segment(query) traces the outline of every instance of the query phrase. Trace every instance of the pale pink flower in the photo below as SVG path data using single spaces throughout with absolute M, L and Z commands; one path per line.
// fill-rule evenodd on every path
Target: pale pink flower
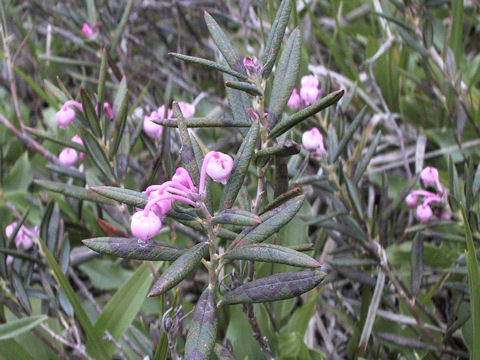
M 60 163 L 63 165 L 68 167 L 73 165 L 77 162 L 78 158 L 78 156 L 77 151 L 72 148 L 63 148 L 58 157 Z
M 143 210 L 137 212 L 132 216 L 131 225 L 131 231 L 133 235 L 137 238 L 140 243 L 146 243 L 150 241 L 153 237 L 159 233 L 162 227 L 162 223 L 159 217 L 152 211 L 147 214 Z

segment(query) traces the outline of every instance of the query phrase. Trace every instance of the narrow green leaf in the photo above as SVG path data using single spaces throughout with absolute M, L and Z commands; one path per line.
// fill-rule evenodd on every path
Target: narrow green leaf
M 152 282 L 151 272 L 147 264 L 142 264 L 131 276 L 115 293 L 105 306 L 94 325 L 94 329 L 99 334 L 103 334 L 107 331 L 118 341 L 136 317 L 144 301 L 149 288 Z M 103 340 L 103 346 L 110 359 L 112 357 L 116 349 L 115 345 L 107 340 Z M 157 269 L 160 264 L 154 265 Z
M 168 267 L 156 282 L 148 295 L 150 297 L 160 295 L 175 287 L 177 285 L 192 272 L 193 272 L 200 263 L 202 259 L 208 255 L 209 245 L 205 242 L 196 245 L 187 251 Z
M 58 144 L 62 145 L 66 147 L 69 147 L 81 152 L 86 152 L 85 147 L 81 145 L 70 140 L 66 140 L 65 138 L 55 136 L 48 133 L 44 131 L 28 127 L 23 128 L 33 135 L 40 138 L 51 141 Z
M 324 109 L 336 103 L 344 95 L 344 90 L 339 90 L 325 96 L 315 103 L 291 115 L 285 119 L 281 121 L 271 130 L 269 134 L 269 138 L 272 139 L 281 135 L 302 121 Z
M 124 132 L 127 120 L 128 112 L 128 89 L 122 94 L 124 95 L 120 102 L 120 106 L 118 110 L 117 116 L 115 118 L 116 125 L 115 128 L 116 131 L 114 135 L 114 140 L 112 145 L 110 149 L 110 158 L 113 158 L 117 152 L 121 141 L 124 136 Z M 126 83 L 125 76 L 122 82 L 125 80 L 125 84 Z
M 177 217 L 176 213 L 175 216 L 171 216 L 172 211 L 171 211 L 166 215 L 173 218 L 180 223 L 185 225 L 195 230 L 200 231 L 206 234 L 206 230 L 203 227 L 198 221 L 198 219 L 193 219 L 195 220 L 182 218 Z M 227 240 L 233 240 L 237 238 L 238 234 L 225 228 L 220 228 L 219 232 L 217 234 L 219 238 Z
M 86 151 L 90 158 L 95 164 L 100 171 L 104 174 L 111 183 L 115 183 L 115 179 L 113 171 L 102 146 L 98 143 L 97 139 L 93 136 L 91 132 L 81 126 L 79 129 L 80 135 L 86 149 Z
M 251 126 L 251 122 L 241 121 L 234 119 L 226 118 L 222 117 L 214 118 L 202 117 L 200 118 L 193 118 L 185 119 L 185 125 L 189 128 L 217 127 L 242 127 L 246 128 Z M 153 122 L 160 125 L 168 127 L 178 127 L 178 123 L 177 119 L 161 119 L 155 120 Z
M 143 193 L 136 191 L 117 187 L 105 186 L 97 186 L 89 188 L 93 191 L 103 196 L 131 206 L 143 208 L 146 206 L 148 197 L 145 193 Z
M 268 148 L 265 148 L 255 153 L 254 157 L 254 161 L 257 166 L 264 166 L 269 159 L 274 156 L 286 157 L 297 154 L 302 150 L 300 145 L 293 141 L 287 141 L 281 144 L 278 144 Z
M 12 338 L 20 335 L 34 328 L 49 318 L 45 315 L 38 315 L 36 316 L 26 317 L 16 320 L 10 321 L 6 323 L 0 325 L 0 341 Z
M 114 202 L 104 197 L 97 194 L 89 189 L 83 187 L 56 182 L 45 180 L 34 180 L 34 183 L 48 190 L 63 194 L 63 195 L 83 200 L 86 200 L 94 202 L 107 204 L 112 205 L 116 204 Z
M 424 273 L 424 249 L 423 238 L 421 233 L 417 233 L 414 237 L 412 244 L 411 259 L 411 283 L 412 295 L 417 296 L 420 290 Z
M 230 224 L 244 226 L 254 226 L 259 224 L 263 221 L 259 216 L 249 212 L 243 210 L 237 209 L 226 209 L 213 217 L 212 221 L 216 224 Z
M 222 345 L 218 343 L 216 343 L 214 348 L 214 352 L 218 359 L 219 360 L 235 360 L 235 358 L 232 354 L 227 348 Z
M 461 210 L 464 223 L 465 236 L 467 252 L 466 255 L 466 260 L 468 272 L 468 282 L 470 294 L 470 305 L 472 316 L 472 331 L 473 335 L 472 348 L 472 359 L 476 360 L 480 359 L 480 277 L 479 266 L 472 234 L 467 214 L 463 206 L 459 205 Z
M 207 27 L 215 43 L 230 67 L 232 69 L 243 74 L 247 73 L 246 72 L 241 57 L 232 45 L 223 31 L 218 24 L 209 13 L 205 11 L 204 16 Z
M 86 239 L 82 241 L 85 246 L 99 253 L 116 256 L 122 258 L 139 260 L 160 261 L 173 261 L 179 258 L 186 250 L 182 248 L 166 243 L 155 241 L 151 241 L 147 243 L 139 243 L 136 238 L 110 237 L 102 237 L 98 238 Z
M 277 207 L 295 197 L 303 194 L 302 188 L 298 186 L 296 186 L 291 189 L 280 195 L 267 204 L 264 209 L 260 212 L 260 216 L 261 215 Z
M 204 291 L 198 301 L 193 312 L 189 330 L 187 335 L 185 347 L 185 360 L 191 360 L 210 359 L 214 349 L 217 330 L 218 315 L 217 314 L 217 307 L 215 295 L 215 291 L 208 288 L 204 290 Z
M 254 96 L 263 96 L 263 92 L 254 85 L 250 83 L 239 81 L 226 81 L 225 84 L 228 87 L 242 91 Z
M 379 131 L 371 143 L 366 153 L 357 165 L 354 174 L 353 181 L 356 185 L 359 182 L 365 171 L 371 159 L 375 153 L 377 147 L 381 136 L 381 131 Z
M 173 102 L 173 109 L 174 115 L 178 120 L 178 126 L 180 134 L 181 143 L 180 154 L 182 162 L 184 166 L 187 170 L 192 178 L 193 182 L 198 185 L 199 177 L 199 170 L 191 140 L 185 120 L 177 102 Z
M 39 240 L 48 263 L 52 269 L 58 282 L 68 298 L 75 311 L 75 314 L 78 320 L 86 334 L 90 347 L 87 347 L 87 352 L 96 359 L 109 359 L 100 341 L 102 336 L 96 332 L 82 306 L 80 301 L 68 280 L 64 275 L 60 267 L 50 251 L 47 247 L 42 236 Z
M 302 205 L 305 197 L 302 195 L 292 199 L 285 203 L 261 215 L 262 223 L 254 227 L 245 228 L 237 237 L 232 244 L 230 248 L 239 248 L 249 244 L 262 242 L 279 230 L 293 218 L 299 210 Z
M 289 248 L 272 244 L 250 244 L 245 246 L 228 251 L 224 256 L 225 259 L 234 260 L 240 260 L 259 261 L 263 262 L 284 264 L 293 266 L 304 267 L 309 267 L 314 268 L 322 265 L 314 259 L 307 255 Z
M 234 122 L 243 124 L 248 123 L 249 128 L 251 124 L 251 120 L 248 114 L 248 110 L 251 106 L 251 101 L 249 96 L 245 93 L 241 91 L 226 87 L 226 93 L 229 106 L 233 116 Z M 234 77 L 228 74 L 224 73 L 223 78 L 224 82 L 231 81 L 235 79 Z M 239 129 L 244 137 L 248 131 L 245 129 Z
M 205 66 L 211 69 L 217 70 L 228 74 L 242 80 L 247 80 L 248 78 L 246 75 L 233 70 L 229 67 L 218 63 L 217 62 L 201 58 L 170 52 L 169 55 L 172 55 L 177 58 L 184 61 Z
M 247 171 L 249 165 L 256 147 L 259 134 L 260 127 L 258 123 L 253 123 L 245 137 L 235 157 L 234 166 L 230 175 L 227 183 L 224 187 L 220 203 L 219 209 L 226 209 L 232 207 L 235 201 L 245 178 Z
M 108 66 L 106 50 L 107 49 L 103 48 L 101 54 L 101 63 L 100 67 L 98 84 L 97 91 L 97 103 L 99 104 L 98 109 L 98 115 L 100 118 L 103 110 L 103 106 L 105 99 L 105 86 L 107 74 Z
M 224 298 L 220 302 L 221 305 L 230 305 L 244 303 L 253 303 L 277 301 L 295 297 L 309 291 L 321 283 L 327 274 L 319 268 L 315 270 L 309 270 L 298 272 L 277 274 L 270 276 L 244 284 L 225 294 Z
M 366 107 L 364 107 L 357 115 L 348 129 L 340 141 L 340 142 L 333 156 L 333 161 L 331 162 L 335 162 L 344 150 L 350 141 L 353 135 L 354 134 L 361 124 L 361 122 L 365 113 Z
M 264 63 L 264 67 L 262 73 L 263 78 L 267 78 L 269 76 L 274 65 L 284 37 L 285 30 L 288 24 L 292 6 L 292 0 L 283 0 L 280 5 L 277 11 L 276 16 L 271 29 L 269 33 L 262 61 Z
M 111 50 L 114 51 L 120 41 L 126 25 L 128 21 L 129 17 L 134 1 L 132 0 L 128 0 L 122 14 L 122 16 L 115 31 L 111 44 Z
M 269 102 L 269 109 L 268 113 L 269 119 L 269 124 L 276 124 L 281 118 L 282 113 L 288 101 L 295 86 L 297 80 L 300 64 L 301 34 L 298 28 L 291 33 L 279 60 L 274 79 Z
M 99 120 L 97 114 L 93 105 L 88 95 L 84 89 L 81 89 L 80 92 L 82 103 L 83 113 L 88 121 L 89 127 L 92 132 L 96 137 L 100 138 L 102 137 L 102 133 Z

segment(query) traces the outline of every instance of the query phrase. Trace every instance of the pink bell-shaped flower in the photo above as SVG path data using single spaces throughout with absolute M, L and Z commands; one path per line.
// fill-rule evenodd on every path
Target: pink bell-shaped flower
M 33 231 L 29 230 L 24 224 L 19 229 L 14 239 L 14 242 L 17 249 L 21 247 L 26 250 L 29 250 L 33 246 L 33 242 L 34 238 L 38 238 L 38 227 Z M 7 237 L 12 237 L 13 232 L 17 225 L 17 222 L 13 222 L 5 228 L 5 233 Z
M 111 105 L 107 102 L 105 102 L 103 106 L 104 113 L 106 118 L 110 120 L 113 120 L 114 118 L 114 111 Z
M 74 109 L 71 108 L 67 106 L 62 106 L 62 108 L 56 113 L 55 118 L 56 122 L 59 126 L 60 128 L 65 129 L 67 128 L 70 123 L 74 120 L 76 114 Z
M 58 157 L 59 160 L 61 164 L 68 167 L 73 165 L 77 162 L 78 158 L 78 156 L 77 151 L 72 148 L 64 148 L 60 153 Z
M 324 144 L 323 141 L 323 137 L 321 133 L 318 128 L 312 128 L 312 129 L 303 133 L 302 138 L 302 144 L 306 150 L 311 151 L 317 151 L 320 153 L 325 152 Z
M 154 213 L 159 217 L 161 218 L 165 217 L 168 212 L 172 209 L 172 200 L 170 199 L 164 199 L 156 202 L 151 208 Z M 149 195 L 148 200 L 150 200 L 157 197 L 161 195 L 166 195 L 165 190 L 155 190 L 157 191 L 152 191 Z
M 432 218 L 433 214 L 433 212 L 431 208 L 428 204 L 424 203 L 425 204 L 422 204 L 417 207 L 416 212 L 417 216 L 422 223 L 426 223 Z
M 408 207 L 411 209 L 415 208 L 415 205 L 416 207 L 418 201 L 418 197 L 416 194 L 412 193 L 410 193 L 405 199 L 405 201 Z
M 83 142 L 81 138 L 77 133 L 74 137 L 72 137 L 71 141 L 83 146 Z M 81 159 L 85 158 L 86 154 L 87 153 L 81 152 L 80 153 L 80 157 Z
M 156 124 L 151 120 L 155 120 L 159 119 L 158 113 L 155 111 L 148 115 L 144 116 L 143 129 L 148 136 L 155 138 L 161 138 L 163 131 L 163 126 Z
M 232 158 L 228 155 L 220 152 L 213 151 L 211 156 L 206 167 L 206 172 L 214 181 L 219 183 L 226 184 L 228 178 L 233 168 L 234 162 Z
M 304 88 L 312 87 L 314 88 L 318 88 L 319 84 L 319 81 L 314 75 L 310 74 L 312 75 L 307 75 L 302 77 L 301 82 L 301 87 Z
M 295 110 L 299 109 L 301 104 L 301 99 L 299 94 L 298 93 L 297 89 L 293 89 L 292 93 L 287 103 L 287 105 L 290 109 Z
M 300 97 L 304 104 L 308 106 L 316 102 L 320 93 L 319 89 L 315 87 L 302 87 L 300 90 Z
M 88 23 L 84 23 L 82 27 L 82 33 L 86 38 L 90 40 L 94 39 L 96 35 L 94 30 Z
M 420 173 L 420 177 L 423 182 L 425 186 L 432 186 L 436 184 L 439 180 L 439 175 L 438 170 L 434 167 L 425 167 Z
M 174 175 L 172 177 L 172 181 L 177 182 L 182 185 L 188 188 L 193 189 L 194 185 L 189 173 L 188 172 L 185 168 L 181 167 L 178 167 Z
M 159 217 L 152 211 L 148 212 L 147 216 L 143 210 L 136 212 L 132 217 L 131 224 L 131 231 L 133 235 L 137 238 L 139 242 L 146 243 L 150 241 L 153 237 L 159 233 L 162 227 L 162 223 Z
M 12 265 L 14 260 L 13 256 L 9 255 L 8 255 L 6 259 L 6 264 L 7 266 L 11 266 Z
M 184 102 L 178 102 L 178 106 L 179 106 L 184 118 L 187 119 L 192 118 L 194 115 L 196 109 L 194 105 L 190 103 Z

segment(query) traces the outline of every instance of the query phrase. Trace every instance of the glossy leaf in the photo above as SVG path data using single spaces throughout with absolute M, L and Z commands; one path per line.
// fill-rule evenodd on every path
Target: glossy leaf
M 263 96 L 263 92 L 254 85 L 250 83 L 246 82 L 238 81 L 226 81 L 225 84 L 228 87 L 242 91 L 254 96 Z
M 155 241 L 153 240 L 147 243 L 139 243 L 136 238 L 110 237 L 101 237 L 99 238 L 86 239 L 82 241 L 85 246 L 99 253 L 116 256 L 121 258 L 125 258 L 138 260 L 161 261 L 173 261 L 179 258 L 186 250 L 180 247 L 166 243 Z
M 17 320 L 10 321 L 6 323 L 0 325 L 0 341 L 12 338 L 20 335 L 28 331 L 29 331 L 48 319 L 47 315 L 38 315 L 36 316 L 25 317 Z
M 319 269 L 314 270 L 308 270 L 299 272 L 275 274 L 267 277 L 244 284 L 231 291 L 226 293 L 220 304 L 225 305 L 230 305 L 244 303 L 251 303 L 268 302 L 282 300 L 292 298 L 302 294 L 312 289 L 321 283 L 327 274 Z
M 262 60 L 264 67 L 262 73 L 263 78 L 267 78 L 269 76 L 274 65 L 283 40 L 286 27 L 289 21 L 292 5 L 292 0 L 283 0 L 280 5 L 277 11 L 276 16 L 271 29 L 269 33 L 264 53 Z
M 235 260 L 240 260 L 259 261 L 263 262 L 284 264 L 293 266 L 314 268 L 322 265 L 314 259 L 307 255 L 289 248 L 272 244 L 250 244 L 245 246 L 229 251 L 224 255 L 224 259 Z
M 232 244 L 230 248 L 239 248 L 249 244 L 262 242 L 279 230 L 293 218 L 299 210 L 302 205 L 305 197 L 302 195 L 294 198 L 272 210 L 269 211 L 261 215 L 262 223 L 254 227 L 245 228 L 237 237 Z
M 244 140 L 237 153 L 234 160 L 234 165 L 231 173 L 228 179 L 227 183 L 224 187 L 220 203 L 219 209 L 226 209 L 233 206 L 244 180 L 258 140 L 260 127 L 258 123 L 253 123 L 245 137 Z
M 217 324 L 218 320 L 216 299 L 214 290 L 207 288 L 203 292 L 198 301 L 193 312 L 189 330 L 187 335 L 185 347 L 185 360 L 197 360 L 210 359 L 214 349 L 217 330 Z
M 241 73 L 245 73 L 245 68 L 244 68 L 242 59 L 218 24 L 209 13 L 205 11 L 204 16 L 207 27 L 215 43 L 225 59 L 231 69 Z
M 91 190 L 83 187 L 56 182 L 45 180 L 34 180 L 34 183 L 48 190 L 60 193 L 66 196 L 98 203 L 102 203 L 112 205 L 116 203 L 104 197 L 99 195 Z
M 344 90 L 339 90 L 325 96 L 315 103 L 291 115 L 285 119 L 281 121 L 271 130 L 269 134 L 269 138 L 272 139 L 281 135 L 302 121 L 324 109 L 334 104 L 340 100 L 344 93 Z
M 144 193 L 132 190 L 117 187 L 105 186 L 97 186 L 89 188 L 93 191 L 103 196 L 131 206 L 143 208 L 145 207 L 147 202 L 148 196 Z
M 295 86 L 297 80 L 300 64 L 301 34 L 298 28 L 291 33 L 282 53 L 279 60 L 276 70 L 270 97 L 268 114 L 269 120 L 269 127 L 277 123 L 280 119 L 283 111 L 288 101 Z
M 229 67 L 218 63 L 217 62 L 201 58 L 170 52 L 169 55 L 172 55 L 177 58 L 184 61 L 205 66 L 211 69 L 217 70 L 228 74 L 240 79 L 245 80 L 249 78 L 246 75 L 233 70 Z
M 167 268 L 157 281 L 156 281 L 148 295 L 150 297 L 160 295 L 166 292 L 174 287 L 178 284 L 193 271 L 194 271 L 204 257 L 208 256 L 209 245 L 203 241 L 188 250 Z
M 230 224 L 244 226 L 254 226 L 259 224 L 263 221 L 259 216 L 249 212 L 243 210 L 237 209 L 226 209 L 213 217 L 212 221 L 216 224 Z

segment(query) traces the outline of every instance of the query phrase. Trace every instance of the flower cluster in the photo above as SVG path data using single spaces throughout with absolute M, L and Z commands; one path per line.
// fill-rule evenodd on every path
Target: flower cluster
M 32 231 L 24 225 L 21 225 L 14 239 L 15 248 L 19 249 L 21 246 L 24 250 L 28 250 L 33 247 L 34 242 L 39 236 L 39 228 L 37 225 Z M 17 226 L 17 222 L 10 223 L 5 229 L 5 233 L 8 238 L 10 238 L 14 231 Z M 13 257 L 8 255 L 6 261 L 8 266 L 13 263 Z
M 56 114 L 55 118 L 56 122 L 60 128 L 64 129 L 68 128 L 69 124 L 74 120 L 76 115 L 75 110 L 71 107 L 75 107 L 81 111 L 83 110 L 82 104 L 74 100 L 66 101 Z M 75 149 L 69 147 L 65 147 L 60 153 L 58 157 L 60 163 L 65 166 L 71 166 L 75 164 L 78 160 L 79 155 Z M 114 120 L 114 111 L 111 105 L 107 101 L 103 105 L 103 109 L 105 117 L 110 120 Z M 72 141 L 78 144 L 83 145 L 83 141 L 77 133 L 71 140 Z M 80 153 L 80 158 L 84 158 L 86 155 L 84 152 Z M 97 107 L 97 113 L 98 111 L 98 105 Z
M 420 177 L 425 187 L 435 188 L 435 192 L 424 190 L 416 190 L 411 192 L 405 199 L 407 205 L 410 209 L 414 209 L 416 206 L 416 215 L 422 223 L 427 223 L 432 218 L 434 214 L 441 219 L 444 220 L 450 219 L 451 216 L 449 212 L 441 208 L 436 208 L 432 210 L 431 204 L 443 204 L 445 201 L 445 194 L 444 189 L 440 181 L 438 170 L 433 167 L 426 167 L 420 172 Z M 423 203 L 417 206 L 420 197 L 423 197 Z
M 297 110 L 305 107 L 311 105 L 317 101 L 319 97 L 322 93 L 322 90 L 318 88 L 319 84 L 319 80 L 313 75 L 307 75 L 302 77 L 301 82 L 301 87 L 299 92 L 296 88 L 293 90 L 287 104 L 289 108 L 293 110 Z
M 197 202 L 202 200 L 205 196 L 206 180 L 206 175 L 210 176 L 214 181 L 225 184 L 233 168 L 233 160 L 229 155 L 219 152 L 211 151 L 205 155 L 202 165 L 198 188 L 195 185 L 186 169 L 179 167 L 171 179 L 160 185 L 153 185 L 147 188 L 145 192 L 148 196 L 147 204 L 144 209 L 140 209 L 132 216 L 131 225 L 131 232 L 137 238 L 139 242 L 146 243 L 153 237 L 159 233 L 162 227 L 162 220 L 172 208 L 172 200 L 180 201 L 194 207 L 198 206 Z
M 314 155 L 320 155 L 326 152 L 323 141 L 323 137 L 321 133 L 318 128 L 312 128 L 312 129 L 303 133 L 302 138 L 302 144 L 305 149 L 309 151 L 313 152 Z
M 173 109 L 168 109 L 166 115 L 165 112 L 166 108 L 164 104 L 157 109 L 153 111 L 148 115 L 144 115 L 143 125 L 143 129 L 147 135 L 153 138 L 161 138 L 163 131 L 163 127 L 155 123 L 154 120 L 161 120 L 165 119 L 165 114 L 169 119 L 173 117 Z M 195 105 L 185 102 L 178 102 L 181 111 L 185 119 L 193 118 L 195 111 Z

